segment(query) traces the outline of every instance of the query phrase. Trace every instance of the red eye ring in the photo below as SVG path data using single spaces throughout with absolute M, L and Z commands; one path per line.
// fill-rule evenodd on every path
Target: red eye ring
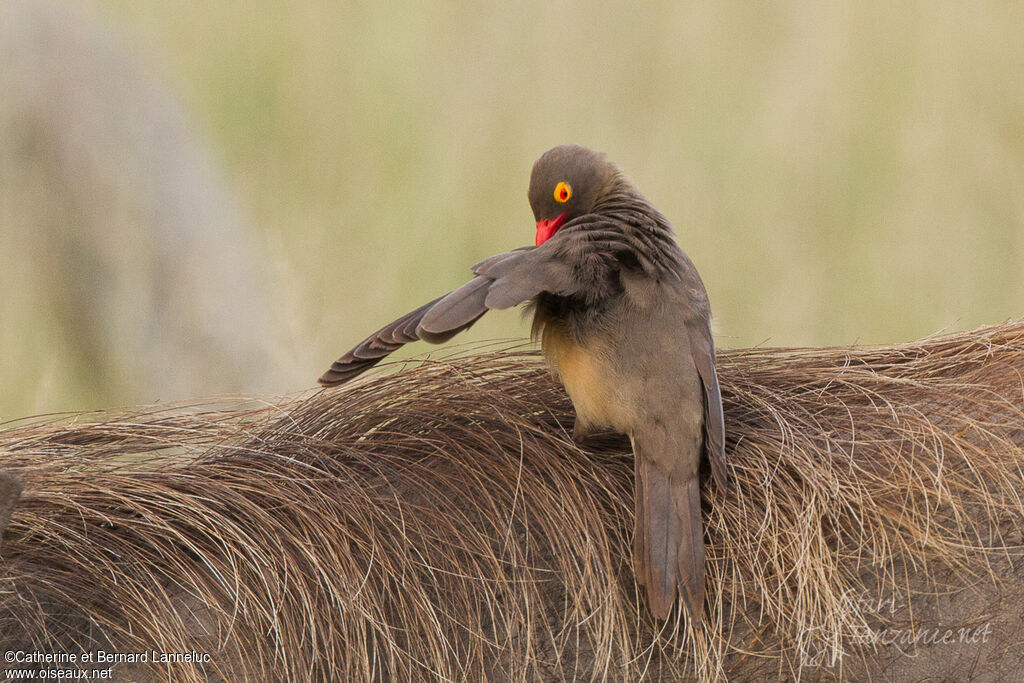
M 553 195 L 555 200 L 560 203 L 566 203 L 572 197 L 572 189 L 570 185 L 564 181 L 560 181 L 555 187 Z

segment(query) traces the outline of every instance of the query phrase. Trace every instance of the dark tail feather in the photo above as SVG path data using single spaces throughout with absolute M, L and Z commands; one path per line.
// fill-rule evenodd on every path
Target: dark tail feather
M 637 585 L 644 589 L 650 582 L 650 573 L 647 568 L 647 507 L 644 501 L 644 495 L 647 490 L 643 482 L 643 470 L 638 463 L 633 469 L 633 495 L 636 500 L 634 504 L 636 511 L 636 520 L 633 527 L 633 573 L 636 574 Z
M 642 506 L 644 534 L 638 548 L 647 556 L 634 561 L 638 578 L 642 576 L 647 592 L 650 611 L 656 619 L 664 619 L 668 617 L 675 602 L 679 570 L 680 520 L 676 512 L 668 477 L 644 457 L 636 458 L 636 467 L 642 469 L 639 481 L 643 489 L 637 493 L 638 507 Z
M 694 625 L 701 624 L 704 606 L 705 584 L 705 554 L 701 507 L 701 497 L 699 477 L 693 476 L 683 483 L 675 483 L 672 487 L 675 500 L 675 511 L 679 519 L 680 539 L 677 558 L 680 581 L 679 588 Z
M 699 476 L 692 476 L 684 482 L 666 475 L 640 451 L 636 451 L 635 494 L 636 522 L 633 546 L 634 570 L 638 584 L 646 590 L 650 610 L 655 619 L 666 619 L 671 613 L 677 593 L 683 598 L 693 624 L 698 626 L 702 621 L 705 584 L 705 554 L 702 523 Z
M 649 559 L 647 545 L 649 522 L 647 518 L 647 505 L 645 500 L 647 489 L 644 483 L 645 469 L 637 460 L 634 468 L 635 484 L 634 488 L 635 496 L 635 522 L 633 542 L 633 550 L 634 570 L 636 581 L 641 588 L 646 588 L 650 583 Z
M 431 343 L 442 343 L 468 328 L 486 312 L 485 301 L 488 287 L 492 281 L 488 278 L 478 277 L 465 285 L 416 309 L 369 336 L 332 364 L 331 368 L 319 378 L 319 383 L 325 386 L 341 384 L 357 376 L 375 365 L 388 355 L 406 343 L 421 340 Z

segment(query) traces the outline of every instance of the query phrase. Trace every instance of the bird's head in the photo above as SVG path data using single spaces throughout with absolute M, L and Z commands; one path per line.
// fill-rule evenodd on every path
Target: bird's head
M 541 245 L 551 237 L 569 220 L 592 212 L 596 204 L 618 172 L 616 167 L 605 159 L 605 155 L 577 145 L 562 145 L 545 152 L 535 163 L 532 170 L 528 196 L 537 223 L 536 244 Z

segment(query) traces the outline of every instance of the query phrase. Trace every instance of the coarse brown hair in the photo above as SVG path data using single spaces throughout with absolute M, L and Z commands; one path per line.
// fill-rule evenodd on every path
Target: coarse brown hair
M 211 661 L 119 670 L 184 681 L 214 678 L 265 680 L 510 680 L 671 678 L 808 674 L 806 652 L 842 655 L 862 624 L 848 607 L 849 596 L 863 592 L 916 596 L 945 572 L 962 584 L 997 580 L 1004 560 L 1020 559 L 1024 480 L 1024 323 L 1017 322 L 882 348 L 750 349 L 721 352 L 719 370 L 725 405 L 731 484 L 727 492 L 705 483 L 708 589 L 706 627 L 694 633 L 678 614 L 665 624 L 652 621 L 636 589 L 629 562 L 632 521 L 632 462 L 627 441 L 609 434 L 581 447 L 571 440 L 572 406 L 531 350 L 502 348 L 376 374 L 345 387 L 267 403 L 234 401 L 36 418 L 0 429 L 0 469 L 19 477 L 25 490 L 3 539 L 0 567 L 0 644 L 25 651 L 209 652 Z

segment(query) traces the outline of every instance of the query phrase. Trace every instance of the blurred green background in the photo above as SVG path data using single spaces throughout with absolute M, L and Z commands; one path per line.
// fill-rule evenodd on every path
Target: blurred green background
M 85 408 L 251 389 L 287 391 L 307 389 L 332 360 L 376 327 L 466 280 L 468 265 L 492 253 L 532 242 L 534 227 L 525 196 L 530 164 L 548 147 L 570 141 L 606 151 L 674 223 L 680 243 L 699 268 L 710 294 L 719 346 L 890 343 L 1020 316 L 1024 308 L 1024 5 L 1018 3 L 748 3 L 607 2 L 419 3 L 224 1 L 204 4 L 105 0 L 77 7 L 68 23 L 95 22 L 137 67 L 177 102 L 243 224 L 264 289 L 252 292 L 266 307 L 265 328 L 234 324 L 238 336 L 273 336 L 264 360 L 246 367 L 274 375 L 263 384 L 200 370 L 194 383 L 157 392 L 138 357 L 115 358 L 97 372 L 57 313 L 44 305 L 63 284 L 30 249 L 10 238 L 33 225 L 33 201 L 10 198 L 0 215 L 0 232 L 19 254 L 3 253 L 0 419 L 56 409 Z M 469 340 L 524 336 L 528 328 L 513 311 L 488 316 L 464 337 Z M 130 320 L 108 325 L 111 336 L 131 334 Z M 29 152 L 22 150 L 6 163 L 18 174 Z M 74 209 L 48 221 L 77 224 Z M 100 333 L 93 346 L 118 346 Z

